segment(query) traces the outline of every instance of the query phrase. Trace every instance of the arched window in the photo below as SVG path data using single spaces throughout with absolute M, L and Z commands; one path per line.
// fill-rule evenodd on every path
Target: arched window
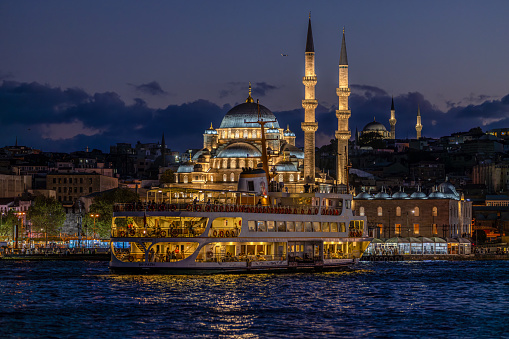
M 239 167 L 241 168 L 245 167 L 245 162 L 242 158 L 240 161 L 239 159 Z
M 419 217 L 419 213 L 420 213 L 419 207 L 415 207 L 414 210 L 414 216 Z
M 225 174 L 223 174 L 223 182 L 226 182 L 227 180 L 227 175 Z
M 223 162 L 223 168 L 227 168 L 228 165 L 227 160 L 228 159 L 224 159 Z
M 230 167 L 231 166 L 230 168 L 236 168 L 236 161 L 237 160 L 233 159 L 231 161 Z
M 401 216 L 401 207 L 397 206 L 399 207 L 396 207 L 396 216 Z
M 433 207 L 432 210 L 432 216 L 437 216 L 438 212 L 438 211 L 437 207 Z
M 210 182 L 213 182 L 214 180 L 214 178 L 212 174 L 210 177 Z
M 377 215 L 379 216 L 383 216 L 383 211 L 381 206 L 380 205 L 377 209 Z
M 361 206 L 359 209 L 359 212 L 360 216 L 365 216 L 365 211 L 364 207 Z
M 225 131 L 227 130 L 223 131 L 223 139 L 226 139 L 227 137 L 227 131 Z
M 243 136 L 245 139 L 248 138 L 248 134 L 247 130 L 244 130 L 243 132 Z
M 230 181 L 235 181 L 235 178 L 234 173 L 231 173 L 230 176 Z
M 236 130 L 235 133 L 235 138 L 237 138 L 237 140 L 240 136 L 239 130 Z
M 283 182 L 283 174 L 279 174 L 279 182 Z
M 248 167 L 253 168 L 253 160 L 249 160 L 249 164 Z
M 295 175 L 291 174 L 289 176 L 289 181 L 292 182 L 294 181 L 294 176 Z
M 184 183 L 188 183 L 188 177 L 189 176 L 185 175 L 183 181 Z

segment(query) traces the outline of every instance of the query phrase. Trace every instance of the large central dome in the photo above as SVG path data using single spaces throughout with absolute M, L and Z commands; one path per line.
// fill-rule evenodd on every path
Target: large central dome
M 254 122 L 258 121 L 258 104 L 251 102 L 247 102 L 238 105 L 232 108 L 224 117 L 219 128 L 259 128 L 260 125 L 247 122 Z M 264 121 L 273 121 L 277 119 L 272 112 L 263 105 L 259 105 L 260 111 L 260 118 Z M 280 128 L 279 124 L 276 120 L 272 125 L 273 127 L 278 129 Z

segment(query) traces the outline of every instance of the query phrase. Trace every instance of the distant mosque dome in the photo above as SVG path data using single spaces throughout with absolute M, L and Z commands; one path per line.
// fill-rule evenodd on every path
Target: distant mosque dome
M 251 122 L 258 122 L 258 104 L 249 101 L 244 103 L 237 105 L 227 112 L 223 119 L 219 128 L 259 128 L 260 126 Z M 274 115 L 269 109 L 262 105 L 259 105 L 260 111 L 260 119 L 264 121 L 277 121 L 273 122 L 272 128 L 276 129 L 280 128 L 279 124 L 276 119 Z
M 366 192 L 362 192 L 356 196 L 355 199 L 365 200 L 369 200 L 373 199 L 373 196 L 370 194 Z
M 387 131 L 386 127 L 382 124 L 378 122 L 374 121 L 369 123 L 364 127 L 363 132 L 378 131 Z
M 442 192 L 436 191 L 434 192 L 433 192 L 428 195 L 428 199 L 445 199 L 446 197 Z
M 374 196 L 374 199 L 389 199 L 391 198 L 390 195 L 385 192 L 382 191 L 378 193 Z
M 286 144 L 283 148 L 283 151 L 286 151 L 290 153 L 290 156 L 294 156 L 298 159 L 304 159 L 304 152 L 299 148 L 290 144 Z
M 438 186 L 438 190 L 443 193 L 446 198 L 450 198 L 452 199 L 459 200 L 460 199 L 460 195 L 457 192 L 454 186 L 450 182 L 446 181 Z
M 190 162 L 184 164 L 179 166 L 177 172 L 178 173 L 192 173 L 194 169 L 194 164 Z
M 236 142 L 229 145 L 219 152 L 216 158 L 244 158 L 251 157 L 258 158 L 262 156 L 260 150 L 256 147 L 250 144 L 243 142 Z
M 415 192 L 410 195 L 410 198 L 413 199 L 426 199 L 427 197 L 427 196 L 424 192 L 418 191 L 419 192 Z
M 275 168 L 277 172 L 296 172 L 297 170 L 297 168 L 295 164 L 289 161 L 281 161 L 275 165 Z
M 407 199 L 409 198 L 408 194 L 402 191 L 397 192 L 393 193 L 392 198 L 395 199 Z

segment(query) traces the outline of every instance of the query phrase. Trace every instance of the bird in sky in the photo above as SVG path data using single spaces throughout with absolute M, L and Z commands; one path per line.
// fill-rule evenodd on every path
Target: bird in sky
M 281 54 L 281 56 L 285 57 L 289 55 L 286 54 Z

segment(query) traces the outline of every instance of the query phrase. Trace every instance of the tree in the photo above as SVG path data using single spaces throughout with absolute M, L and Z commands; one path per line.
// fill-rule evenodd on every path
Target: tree
M 5 238 L 14 239 L 14 225 L 20 225 L 20 221 L 16 215 L 14 210 L 9 210 L 7 214 L 5 215 L 2 213 L 0 216 L 1 220 L 0 227 L 0 236 Z
M 172 169 L 167 169 L 161 176 L 159 180 L 160 183 L 173 183 L 175 182 L 175 178 L 174 171 L 170 170 Z
M 27 220 L 30 220 L 33 230 L 43 229 L 46 235 L 46 247 L 47 245 L 47 237 L 58 235 L 64 223 L 66 216 L 64 209 L 60 203 L 56 199 L 43 196 L 37 196 L 33 205 L 29 207 L 27 214 Z
M 90 208 L 90 212 L 83 217 L 83 223 L 87 229 L 87 234 L 92 234 L 94 231 L 94 221 L 95 223 L 95 233 L 99 235 L 102 238 L 109 238 L 111 233 L 111 229 L 113 214 L 113 205 L 116 203 L 131 203 L 139 201 L 139 196 L 131 190 L 122 188 L 119 188 L 114 190 L 108 191 L 94 198 L 94 200 Z M 92 215 L 99 215 L 99 217 L 94 218 Z
M 487 238 L 486 232 L 483 230 L 475 230 L 473 233 L 472 239 L 475 241 L 476 247 L 485 243 Z

